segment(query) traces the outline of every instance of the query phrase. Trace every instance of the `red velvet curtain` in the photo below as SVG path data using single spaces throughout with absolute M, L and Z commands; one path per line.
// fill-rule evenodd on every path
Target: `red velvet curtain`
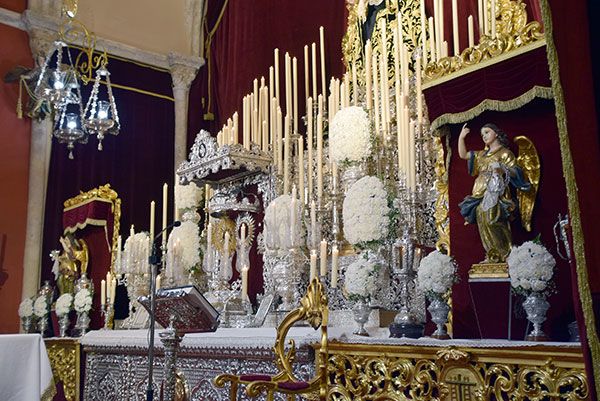
M 104 150 L 98 152 L 96 137 L 91 138 L 87 145 L 76 145 L 74 161 L 68 159 L 66 146 L 54 141 L 52 149 L 47 190 L 43 249 L 42 280 L 54 280 L 51 272 L 52 262 L 48 256 L 51 250 L 61 248 L 58 240 L 63 232 L 62 220 L 63 202 L 79 193 L 109 183 L 122 200 L 121 233 L 127 234 L 130 224 L 135 224 L 136 230 L 149 230 L 149 201 L 162 199 L 162 182 L 172 183 L 174 174 L 173 161 L 174 138 L 173 134 L 174 118 L 174 103 L 170 100 L 113 87 L 121 124 L 120 134 L 115 137 L 109 135 L 103 140 Z M 113 83 L 141 89 L 167 96 L 172 96 L 170 72 L 161 71 L 125 61 L 111 59 L 108 66 Z M 117 318 L 123 318 L 127 307 L 123 289 L 119 288 L 116 301 L 125 308 L 117 311 Z M 87 94 L 91 89 L 89 85 L 83 89 Z M 98 294 L 100 284 L 97 280 L 95 284 Z M 89 267 L 92 272 L 95 266 L 92 262 Z

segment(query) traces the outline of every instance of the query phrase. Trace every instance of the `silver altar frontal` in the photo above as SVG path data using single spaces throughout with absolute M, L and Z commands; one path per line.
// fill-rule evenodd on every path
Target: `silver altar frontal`
M 221 372 L 275 374 L 277 370 L 272 349 L 277 331 L 273 328 L 248 328 L 246 329 L 219 329 L 213 333 L 186 334 L 180 346 L 177 363 L 178 373 L 177 389 L 184 389 L 188 400 L 199 400 L 225 401 L 229 399 L 228 388 L 215 388 L 212 381 Z M 81 341 L 85 356 L 85 371 L 83 399 L 88 401 L 146 400 L 147 373 L 148 330 L 111 331 L 103 330 L 88 333 Z M 314 359 L 311 345 L 318 342 L 317 333 L 310 327 L 299 327 L 291 329 L 288 339 L 293 339 L 297 347 L 296 367 L 299 377 L 308 378 L 314 374 Z M 155 359 L 154 398 L 158 399 L 161 384 L 164 380 L 165 360 L 163 345 L 156 343 L 155 348 L 157 355 Z M 240 392 L 238 400 L 248 399 Z

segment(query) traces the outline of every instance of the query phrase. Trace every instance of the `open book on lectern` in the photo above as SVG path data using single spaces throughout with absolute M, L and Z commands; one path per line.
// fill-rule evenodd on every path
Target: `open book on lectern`
M 172 315 L 175 319 L 173 325 L 178 332 L 183 333 L 214 332 L 218 326 L 218 318 L 219 314 L 215 308 L 211 305 L 194 285 L 178 287 L 157 290 L 156 294 L 155 321 L 165 328 L 169 326 Z M 137 299 L 149 313 L 151 308 L 149 296 L 144 296 Z

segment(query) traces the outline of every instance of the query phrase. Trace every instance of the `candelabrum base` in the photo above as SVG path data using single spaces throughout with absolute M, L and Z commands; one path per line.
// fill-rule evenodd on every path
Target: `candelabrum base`
M 549 341 L 549 337 L 548 336 L 544 334 L 540 335 L 536 335 L 530 334 L 525 337 L 526 342 L 527 341 L 541 342 L 548 341 Z
M 446 340 L 451 338 L 448 334 L 444 333 L 442 334 L 433 334 L 429 337 L 436 339 L 442 340 Z
M 414 323 L 402 322 L 400 323 L 396 322 L 392 322 L 389 326 L 390 333 L 390 337 L 395 338 L 419 338 L 423 336 L 424 329 L 424 325 L 419 323 Z

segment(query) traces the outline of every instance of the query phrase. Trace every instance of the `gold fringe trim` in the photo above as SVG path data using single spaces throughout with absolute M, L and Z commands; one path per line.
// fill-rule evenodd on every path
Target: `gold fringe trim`
M 51 381 L 48 386 L 44 391 L 41 396 L 40 400 L 43 401 L 52 401 L 57 393 L 56 386 L 53 378 L 52 377 Z
M 468 110 L 458 113 L 450 113 L 442 114 L 431 123 L 431 129 L 434 130 L 446 124 L 454 124 L 468 121 L 476 117 L 486 111 L 500 111 L 502 112 L 511 111 L 522 107 L 536 98 L 553 99 L 553 92 L 552 88 L 535 86 L 521 95 L 513 99 L 501 101 L 502 100 L 485 99 L 476 106 Z
M 596 365 L 600 358 L 600 343 L 597 334 L 587 267 L 583 232 L 581 224 L 581 219 L 578 196 L 578 192 L 568 136 L 567 119 L 563 90 L 560 81 L 558 55 L 553 40 L 553 30 L 551 10 L 548 0 L 542 0 L 540 2 L 547 44 L 547 54 L 552 84 L 555 95 L 555 106 L 562 160 L 563 172 L 566 184 L 569 210 L 571 217 L 574 253 L 576 265 L 577 281 L 580 299 L 582 306 L 587 337 L 593 363 L 592 370 L 595 386 L 596 394 L 600 396 L 600 366 Z

